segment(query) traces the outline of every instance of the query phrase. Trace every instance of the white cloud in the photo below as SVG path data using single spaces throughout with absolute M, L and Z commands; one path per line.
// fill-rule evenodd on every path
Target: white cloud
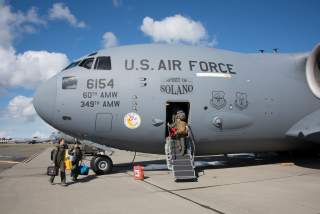
M 45 138 L 49 137 L 48 134 L 41 132 L 37 130 L 38 131 L 35 131 L 32 135 L 32 137 Z
M 0 131 L 0 138 L 7 137 L 8 136 L 6 132 L 4 131 Z
M 206 45 L 211 46 L 217 43 L 215 39 L 209 42 L 208 39 L 208 35 L 206 30 L 201 22 L 190 19 L 178 14 L 174 16 L 168 17 L 160 21 L 156 21 L 149 17 L 145 17 L 143 20 L 143 23 L 140 28 L 146 35 L 151 37 L 154 42 L 179 43 L 187 43 L 195 45 Z
M 112 0 L 113 6 L 117 8 L 121 6 L 122 4 L 122 0 Z
M 32 103 L 33 98 L 32 97 L 28 97 L 22 96 L 19 95 L 19 96 L 14 97 L 9 103 L 7 107 L 8 115 L 13 118 L 17 119 L 18 118 L 25 122 L 29 122 L 34 121 L 36 117 L 36 113 Z
M 85 22 L 77 20 L 77 18 L 73 15 L 68 7 L 62 3 L 56 3 L 54 4 L 53 4 L 52 8 L 49 9 L 49 18 L 52 20 L 64 20 L 68 22 L 70 24 L 75 27 L 82 28 L 86 27 L 86 26 Z
M 103 42 L 102 40 L 103 46 L 104 48 L 108 48 L 113 47 L 118 45 L 118 40 L 116 36 L 111 32 L 106 32 L 105 34 L 104 32 L 103 38 Z
M 13 41 L 24 33 L 31 33 L 35 31 L 37 26 L 45 25 L 46 21 L 39 16 L 36 8 L 33 7 L 26 12 L 19 11 L 15 12 L 11 10 L 10 6 L 0 3 L 0 57 L 1 61 L 0 66 L 0 87 L 10 88 L 11 87 L 34 87 L 40 82 L 50 77 L 61 70 L 69 61 L 66 55 L 61 53 L 52 53 L 45 51 L 27 51 L 23 53 L 17 53 L 13 45 Z M 32 104 L 32 97 L 17 96 L 8 102 L 7 108 L 0 109 L 0 135 L 16 137 L 24 137 L 29 136 L 37 130 L 41 133 L 46 133 L 49 135 L 54 129 L 43 121 L 37 116 Z M 3 89 L 0 89 L 0 96 L 13 95 Z M 28 125 L 24 124 L 28 121 Z
M 34 117 L 36 118 L 32 121 L 23 121 L 19 118 L 12 118 L 10 114 L 9 116 L 8 114 L 6 115 L 2 115 L 2 119 L 0 116 L 1 121 L 0 124 L 0 131 L 4 133 L 6 137 L 20 138 L 31 137 L 31 133 L 35 133 L 38 132 L 43 136 L 49 136 L 52 132 L 57 131 L 42 120 L 37 116 Z
M 10 87 L 21 86 L 27 88 L 33 88 L 37 86 L 40 82 L 46 80 L 54 75 L 67 65 L 69 61 L 66 55 L 61 53 L 57 53 L 44 51 L 27 51 L 21 54 L 16 54 L 14 48 L 5 49 L 0 47 L 0 59 L 4 59 L 0 65 L 0 87 Z
M 35 7 L 31 7 L 25 15 L 21 14 L 21 21 L 22 19 L 21 23 L 27 23 L 40 24 L 45 25 L 46 23 L 46 21 L 42 18 L 39 17 L 38 13 L 38 9 Z
M 45 25 L 46 21 L 38 16 L 37 9 L 33 7 L 27 11 L 29 12 L 24 13 L 20 11 L 16 12 L 12 12 L 10 6 L 6 5 L 0 5 L 0 46 L 5 48 L 9 48 L 14 38 L 18 33 L 25 32 L 30 33 L 34 32 L 34 25 Z
M 65 54 L 57 53 L 50 53 L 46 51 L 27 51 L 18 55 L 12 45 L 12 42 L 17 35 L 21 34 L 21 28 L 23 32 L 33 32 L 35 24 L 45 24 L 45 21 L 39 18 L 36 8 L 32 8 L 25 13 L 19 11 L 17 12 L 12 12 L 10 7 L 6 5 L 0 5 L 0 59 L 2 59 L 0 65 L 0 87 L 14 87 L 19 86 L 31 88 L 36 86 L 40 82 L 49 78 L 62 69 L 69 61 Z

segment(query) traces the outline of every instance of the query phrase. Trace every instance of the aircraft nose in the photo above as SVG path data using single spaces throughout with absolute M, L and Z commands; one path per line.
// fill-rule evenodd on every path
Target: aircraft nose
M 41 84 L 38 88 L 33 99 L 33 104 L 36 111 L 41 118 L 50 124 L 52 124 L 54 120 L 55 110 L 55 106 L 57 91 L 57 80 L 56 76 L 55 76 Z

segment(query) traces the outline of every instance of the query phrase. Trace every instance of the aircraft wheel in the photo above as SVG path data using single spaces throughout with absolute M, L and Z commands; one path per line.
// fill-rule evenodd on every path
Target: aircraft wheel
M 112 170 L 113 164 L 111 159 L 107 156 L 99 156 L 97 157 L 93 157 L 90 162 L 91 168 L 95 173 L 100 175 L 103 174 L 107 174 L 111 172 Z

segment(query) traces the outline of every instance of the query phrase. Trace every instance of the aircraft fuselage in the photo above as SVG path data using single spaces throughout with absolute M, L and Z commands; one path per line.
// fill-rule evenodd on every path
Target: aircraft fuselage
M 41 117 L 54 127 L 71 135 L 121 149 L 152 153 L 163 153 L 166 134 L 167 113 L 166 111 L 168 103 L 189 103 L 188 121 L 194 134 L 196 145 L 196 151 L 197 155 L 246 152 L 283 151 L 311 146 L 308 142 L 287 139 L 286 132 L 295 124 L 307 115 L 319 109 L 319 101 L 311 92 L 306 82 L 305 71 L 305 62 L 306 58 L 301 55 L 281 54 L 244 54 L 207 48 L 180 46 L 154 45 L 138 45 L 112 48 L 84 58 L 94 58 L 90 68 L 77 65 L 61 72 L 47 82 L 56 92 L 50 95 L 49 103 L 51 107 L 49 116 L 36 106 L 37 111 Z M 97 69 L 98 57 L 108 57 L 110 65 L 106 65 L 101 69 Z

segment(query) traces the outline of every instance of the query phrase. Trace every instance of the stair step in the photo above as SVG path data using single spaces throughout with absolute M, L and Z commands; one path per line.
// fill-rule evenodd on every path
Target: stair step
M 183 159 L 187 159 L 190 160 L 190 155 L 188 154 L 184 154 L 186 155 L 176 155 L 175 158 L 177 160 Z
M 171 160 L 179 162 L 180 161 L 191 161 L 190 158 L 180 158 L 182 159 L 176 158 L 177 159 L 174 158 Z
M 191 161 L 189 160 L 173 160 L 172 163 L 172 165 L 191 165 Z
M 193 166 L 189 165 L 181 165 L 183 166 L 179 165 L 173 165 L 173 171 L 179 171 L 183 170 L 181 171 L 190 170 L 190 171 L 194 170 Z
M 189 179 L 196 178 L 194 170 L 188 170 L 186 171 L 174 171 L 174 173 L 173 173 L 175 178 L 178 179 Z

